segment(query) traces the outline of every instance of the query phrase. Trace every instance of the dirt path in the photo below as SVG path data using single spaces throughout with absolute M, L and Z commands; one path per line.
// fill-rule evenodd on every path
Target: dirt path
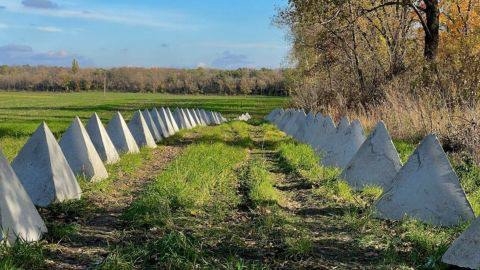
M 77 231 L 72 235 L 60 239 L 55 243 L 47 244 L 47 253 L 49 267 L 53 269 L 89 269 L 101 263 L 109 253 L 109 247 L 117 243 L 132 233 L 120 217 L 123 212 L 137 196 L 140 191 L 161 172 L 163 168 L 181 152 L 182 147 L 174 146 L 161 146 L 152 152 L 151 156 L 133 175 L 120 173 L 114 183 L 114 187 L 111 192 L 106 192 L 101 196 L 89 194 L 84 194 L 85 205 L 80 205 L 83 209 L 72 209 L 73 213 L 77 210 L 82 214 L 70 216 L 55 216 L 53 220 L 62 220 L 64 225 L 75 224 Z M 53 213 L 43 213 L 49 215 Z
M 334 204 L 314 192 L 315 189 L 306 184 L 293 173 L 285 170 L 282 166 L 276 151 L 271 147 L 265 147 L 261 130 L 254 126 L 251 135 L 256 147 L 251 151 L 251 155 L 262 155 L 266 160 L 271 172 L 276 180 L 276 188 L 282 192 L 287 200 L 283 210 L 295 220 L 301 221 L 294 224 L 298 230 L 303 230 L 310 233 L 313 245 L 311 254 L 297 257 L 293 256 L 287 257 L 280 255 L 274 264 L 274 268 L 289 269 L 361 269 L 372 268 L 377 255 L 373 250 L 360 249 L 355 241 L 355 233 L 350 230 L 343 217 L 348 208 L 338 204 Z

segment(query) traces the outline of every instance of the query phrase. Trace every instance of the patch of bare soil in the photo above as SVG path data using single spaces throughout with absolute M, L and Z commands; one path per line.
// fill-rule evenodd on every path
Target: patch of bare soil
M 133 175 L 121 174 L 114 181 L 114 190 L 106 192 L 100 196 L 97 193 L 93 196 L 89 194 L 84 194 L 85 208 L 78 216 L 55 216 L 46 220 L 54 220 L 62 225 L 74 224 L 78 228 L 76 233 L 55 241 L 51 239 L 47 245 L 46 244 L 49 269 L 90 269 L 101 263 L 109 253 L 109 247 L 124 239 L 125 235 L 130 233 L 128 227 L 120 218 L 122 213 L 148 184 L 180 153 L 183 148 L 176 146 L 162 146 L 153 150 L 151 157 L 143 163 Z M 53 214 L 45 210 L 41 213 L 48 216 Z

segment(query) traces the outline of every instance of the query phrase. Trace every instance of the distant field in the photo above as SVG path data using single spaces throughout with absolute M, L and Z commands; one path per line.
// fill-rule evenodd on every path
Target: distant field
M 105 124 L 107 123 L 115 111 L 120 111 L 126 119 L 130 118 L 133 111 L 139 109 L 165 106 L 172 107 L 196 107 L 219 111 L 227 117 L 234 117 L 244 112 L 248 112 L 255 117 L 262 117 L 274 108 L 283 105 L 288 102 L 288 98 L 278 97 L 248 96 L 206 96 L 130 93 L 109 93 L 105 95 L 101 92 L 67 93 L 21 92 L 0 92 L 0 147 L 9 160 L 13 158 L 24 143 L 42 121 L 46 121 L 48 125 L 57 137 L 67 128 L 74 116 L 79 116 L 85 123 L 93 112 L 97 112 Z

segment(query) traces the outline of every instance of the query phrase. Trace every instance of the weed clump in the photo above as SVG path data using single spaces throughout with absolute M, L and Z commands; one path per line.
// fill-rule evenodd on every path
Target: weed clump
M 30 243 L 18 239 L 13 245 L 9 245 L 5 243 L 0 244 L 0 269 L 36 269 L 45 268 L 46 266 L 44 253 L 44 249 L 41 243 L 36 242 Z

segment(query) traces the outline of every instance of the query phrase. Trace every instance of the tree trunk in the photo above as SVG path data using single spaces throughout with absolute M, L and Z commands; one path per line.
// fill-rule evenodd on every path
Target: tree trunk
M 440 13 L 438 0 L 423 0 L 426 6 L 425 10 L 426 18 L 426 25 L 424 51 L 424 56 L 426 60 L 431 61 L 435 60 L 437 55 L 439 44 L 439 31 L 440 27 L 439 18 Z

